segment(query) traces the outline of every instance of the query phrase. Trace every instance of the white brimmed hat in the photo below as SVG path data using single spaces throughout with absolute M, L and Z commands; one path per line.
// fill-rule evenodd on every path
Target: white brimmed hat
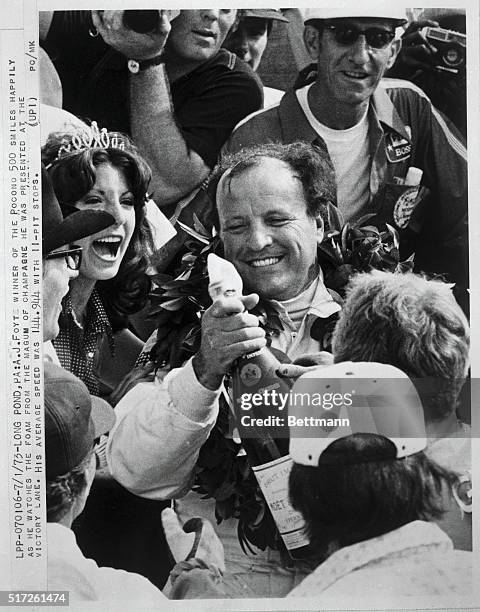
M 382 435 L 392 441 L 396 448 L 396 459 L 402 458 L 424 450 L 427 444 L 422 403 L 414 385 L 407 375 L 394 366 L 371 362 L 344 362 L 306 372 L 296 381 L 291 391 L 289 409 L 290 456 L 294 462 L 303 465 L 317 467 L 322 454 L 334 441 L 357 433 Z M 342 464 L 342 458 L 335 454 L 335 463 Z M 353 463 L 350 456 L 347 463 Z
M 303 9 L 302 12 L 305 25 L 309 20 L 324 20 L 350 18 L 370 18 L 392 20 L 404 23 L 407 21 L 405 10 L 400 8 L 395 8 L 395 3 L 386 2 L 376 8 L 372 3 L 367 6 L 356 3 L 339 2 L 337 7 L 319 7 Z

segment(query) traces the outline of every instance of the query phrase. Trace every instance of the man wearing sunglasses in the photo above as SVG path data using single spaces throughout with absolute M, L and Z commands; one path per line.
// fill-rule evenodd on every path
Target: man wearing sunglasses
M 382 78 L 394 62 L 402 44 L 396 30 L 406 22 L 403 11 L 395 8 L 370 9 L 362 12 L 350 8 L 319 8 L 305 10 L 304 42 L 310 55 L 317 65 L 317 74 L 314 82 L 295 91 L 288 92 L 276 106 L 254 115 L 238 125 L 223 150 L 234 152 L 244 147 L 271 141 L 287 143 L 302 140 L 327 149 L 335 168 L 337 184 L 337 205 L 346 221 L 355 222 L 368 213 L 376 213 L 369 223 L 383 228 L 387 222 L 399 232 L 401 254 L 404 259 L 415 252 L 415 270 L 443 275 L 448 280 L 456 283 L 456 297 L 466 312 L 468 308 L 466 289 L 468 284 L 467 174 L 466 151 L 462 136 L 433 106 L 425 94 L 411 82 Z M 422 197 L 417 197 L 405 183 L 408 171 L 412 166 L 422 171 Z
M 78 274 L 81 262 L 81 247 L 74 245 L 75 241 L 92 234 L 99 232 L 115 223 L 114 218 L 106 212 L 89 210 L 73 212 L 64 219 L 47 172 L 42 164 L 42 251 L 43 277 L 42 281 L 43 295 L 43 337 L 45 354 L 49 356 L 53 361 L 57 361 L 55 353 L 50 341 L 56 337 L 59 331 L 58 320 L 61 310 L 61 301 L 68 291 L 70 279 L 75 278 Z

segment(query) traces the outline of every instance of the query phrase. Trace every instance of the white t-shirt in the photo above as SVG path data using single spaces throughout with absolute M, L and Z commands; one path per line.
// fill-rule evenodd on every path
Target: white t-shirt
M 325 142 L 335 170 L 337 186 L 337 204 L 346 221 L 353 221 L 361 217 L 366 211 L 370 196 L 369 180 L 370 176 L 370 162 L 368 136 L 368 125 L 367 112 L 358 123 L 350 128 L 343 130 L 332 129 L 319 122 L 314 116 L 310 109 L 308 102 L 308 91 L 311 85 L 309 85 L 296 91 L 299 103 L 311 126 Z
M 279 89 L 263 86 L 264 100 L 264 108 L 266 109 L 270 107 L 278 104 L 285 93 L 285 91 Z

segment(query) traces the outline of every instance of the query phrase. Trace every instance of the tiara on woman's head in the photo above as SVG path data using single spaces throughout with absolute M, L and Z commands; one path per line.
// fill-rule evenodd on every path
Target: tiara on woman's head
M 91 126 L 86 126 L 77 132 L 72 134 L 69 139 L 65 139 L 59 148 L 55 159 L 45 167 L 47 170 L 56 162 L 61 159 L 87 150 L 97 148 L 102 149 L 113 148 L 125 150 L 125 139 L 121 134 L 117 133 L 110 134 L 106 128 L 99 129 L 97 122 L 93 121 Z

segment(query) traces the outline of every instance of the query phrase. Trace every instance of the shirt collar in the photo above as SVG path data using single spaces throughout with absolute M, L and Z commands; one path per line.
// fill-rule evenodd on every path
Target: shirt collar
M 111 326 L 103 304 L 97 291 L 94 289 L 90 301 L 89 299 L 87 317 L 90 322 L 89 326 L 89 330 L 100 335 L 104 333 L 107 335 L 110 349 L 113 355 L 114 345 L 114 341 Z
M 397 529 L 377 537 L 342 548 L 334 553 L 297 587 L 290 595 L 295 596 L 304 590 L 309 593 L 313 587 L 318 593 L 324 590 L 344 576 L 372 563 L 404 554 L 411 550 L 420 548 L 435 550 L 439 552 L 446 552 L 453 549 L 453 545 L 450 539 L 436 524 L 423 521 L 414 521 Z
M 59 361 L 58 356 L 53 345 L 52 341 L 45 341 L 43 344 L 43 356 L 44 360 L 54 363 L 56 365 L 61 366 Z
M 279 113 L 285 140 L 287 142 L 294 142 L 298 140 L 303 140 L 325 147 L 323 140 L 319 139 L 318 135 L 312 128 L 298 102 L 296 91 L 290 90 L 282 98 L 279 105 Z M 371 101 L 369 109 L 369 118 L 373 118 L 381 126 L 383 131 L 394 131 L 400 134 L 411 143 L 411 138 L 385 89 L 388 84 L 388 79 L 381 81 L 371 97 Z M 295 117 L 295 121 L 292 121 L 291 117 Z
M 323 282 L 323 272 L 320 270 L 314 295 L 308 308 L 305 316 L 313 315 L 314 317 L 327 318 L 333 314 L 341 310 L 341 306 L 335 301 Z M 269 300 L 269 302 L 282 318 L 286 317 L 288 321 L 289 318 L 286 309 L 282 303 L 275 300 Z
M 335 301 L 323 282 L 323 274 L 321 270 L 315 294 L 307 313 L 309 315 L 313 315 L 317 317 L 326 318 L 330 317 L 333 314 L 339 312 L 341 308 L 340 304 Z
M 289 143 L 299 141 L 314 142 L 318 140 L 320 145 L 326 146 L 321 139 L 318 138 L 318 134 L 314 131 L 299 104 L 295 90 L 290 90 L 284 95 L 280 101 L 278 110 L 282 131 L 283 141 Z
M 70 557 L 75 556 L 79 556 L 83 558 L 78 547 L 74 533 L 71 529 L 60 523 L 54 522 L 47 522 L 47 531 L 48 549 L 53 552 L 66 554 Z
M 370 112 L 382 126 L 384 131 L 395 131 L 409 142 L 411 142 L 411 137 L 405 128 L 405 126 L 401 119 L 386 90 L 390 79 L 381 80 L 371 98 Z
M 90 298 L 87 304 L 87 310 L 85 319 L 87 323 L 84 333 L 84 343 L 88 338 L 106 335 L 108 342 L 110 351 L 113 356 L 114 352 L 114 338 L 110 323 L 97 289 L 94 289 Z M 70 294 L 67 294 L 66 298 L 64 298 L 63 313 L 68 321 L 70 327 L 79 331 L 82 329 L 75 316 L 73 310 Z

